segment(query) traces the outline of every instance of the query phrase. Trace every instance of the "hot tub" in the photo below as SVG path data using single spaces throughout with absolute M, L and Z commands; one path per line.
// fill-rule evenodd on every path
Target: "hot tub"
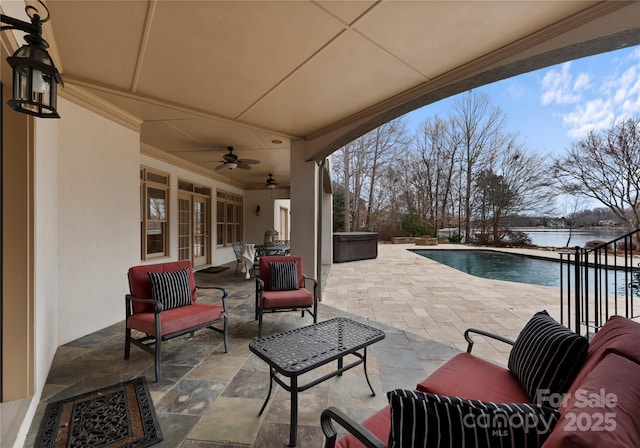
M 341 232 L 333 234 L 333 262 L 337 263 L 360 260 L 367 259 L 373 259 L 377 258 L 378 248 L 378 233 L 374 232 Z

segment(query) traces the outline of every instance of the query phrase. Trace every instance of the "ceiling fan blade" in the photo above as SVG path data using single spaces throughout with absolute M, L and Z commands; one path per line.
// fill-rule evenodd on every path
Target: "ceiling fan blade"
M 237 162 L 238 160 L 238 156 L 234 154 L 230 153 L 229 154 L 225 154 L 223 157 L 225 161 L 230 162 Z
M 253 159 L 241 159 L 243 160 L 238 160 L 238 163 L 253 164 L 259 164 L 260 162 L 260 161 Z
M 214 168 L 214 170 L 219 170 L 225 168 L 226 165 L 227 164 L 223 163 Z
M 251 170 L 251 166 L 247 164 L 243 161 L 238 161 L 237 163 L 237 167 L 238 169 L 247 170 Z

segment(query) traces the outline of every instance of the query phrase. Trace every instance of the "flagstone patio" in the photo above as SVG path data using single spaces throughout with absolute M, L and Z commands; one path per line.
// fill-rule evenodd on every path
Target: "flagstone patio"
M 334 264 L 325 275 L 319 314 L 320 321 L 337 316 L 346 316 L 384 330 L 387 338 L 369 347 L 368 371 L 376 396 L 372 397 L 361 368 L 356 368 L 300 394 L 298 444 L 302 448 L 321 448 L 324 442 L 319 420 L 320 413 L 328 406 L 337 406 L 358 420 L 362 420 L 386 404 L 385 391 L 400 387 L 411 388 L 460 350 L 467 348 L 462 333 L 468 326 L 489 330 L 513 339 L 535 311 L 545 309 L 557 316 L 558 289 L 553 288 L 482 279 L 468 275 L 408 251 L 416 246 L 380 244 L 377 259 Z M 289 394 L 277 386 L 263 416 L 257 415 L 267 393 L 269 376 L 266 364 L 249 351 L 248 344 L 257 336 L 257 323 L 254 319 L 255 280 L 246 280 L 232 269 L 217 273 L 196 273 L 197 283 L 223 286 L 229 291 L 230 351 L 225 355 L 220 334 L 202 330 L 191 339 L 182 338 L 166 342 L 163 347 L 163 381 L 154 384 L 153 360 L 150 355 L 134 347 L 128 362 L 123 359 L 124 321 L 58 348 L 26 446 L 33 447 L 47 402 L 64 398 L 142 375 L 146 375 L 165 441 L 153 446 L 195 448 L 284 447 L 289 443 Z M 311 317 L 301 318 L 298 312 L 265 316 L 265 336 L 312 323 Z M 474 346 L 474 353 L 505 364 L 509 348 L 487 340 Z M 327 373 L 324 368 L 308 374 L 310 378 Z

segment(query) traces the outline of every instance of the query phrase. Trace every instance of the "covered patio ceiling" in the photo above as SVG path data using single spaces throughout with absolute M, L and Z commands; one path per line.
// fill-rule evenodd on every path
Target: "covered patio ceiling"
M 44 32 L 65 84 L 60 95 L 111 115 L 119 109 L 126 112 L 125 124 L 140 131 L 144 152 L 247 189 L 263 187 L 269 172 L 282 184 L 288 184 L 290 142 L 303 139 L 304 158 L 319 160 L 357 136 L 389 120 L 424 105 L 471 88 L 556 63 L 640 43 L 640 2 L 558 1 L 305 1 L 189 1 L 147 0 L 105 1 L 47 0 L 52 17 Z M 250 170 L 217 168 L 230 145 L 241 159 L 256 159 Z M 22 1 L 2 1 L 5 12 L 18 16 L 24 8 Z

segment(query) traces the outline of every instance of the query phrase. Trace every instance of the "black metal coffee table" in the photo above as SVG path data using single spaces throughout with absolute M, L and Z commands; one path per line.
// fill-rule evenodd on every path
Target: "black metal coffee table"
M 289 446 L 297 446 L 298 394 L 330 378 L 337 376 L 354 367 L 363 364 L 366 381 L 374 396 L 375 394 L 368 377 L 366 368 L 367 346 L 385 338 L 385 332 L 346 318 L 335 318 L 326 321 L 259 339 L 249 344 L 250 351 L 254 353 L 270 366 L 270 382 L 268 394 L 258 415 L 262 414 L 270 398 L 274 381 L 290 393 L 291 407 L 290 438 Z M 298 376 L 337 360 L 337 370 L 302 385 L 298 384 Z M 347 365 L 343 364 L 343 358 L 348 355 L 354 355 L 357 359 Z M 289 378 L 289 385 L 278 375 Z

